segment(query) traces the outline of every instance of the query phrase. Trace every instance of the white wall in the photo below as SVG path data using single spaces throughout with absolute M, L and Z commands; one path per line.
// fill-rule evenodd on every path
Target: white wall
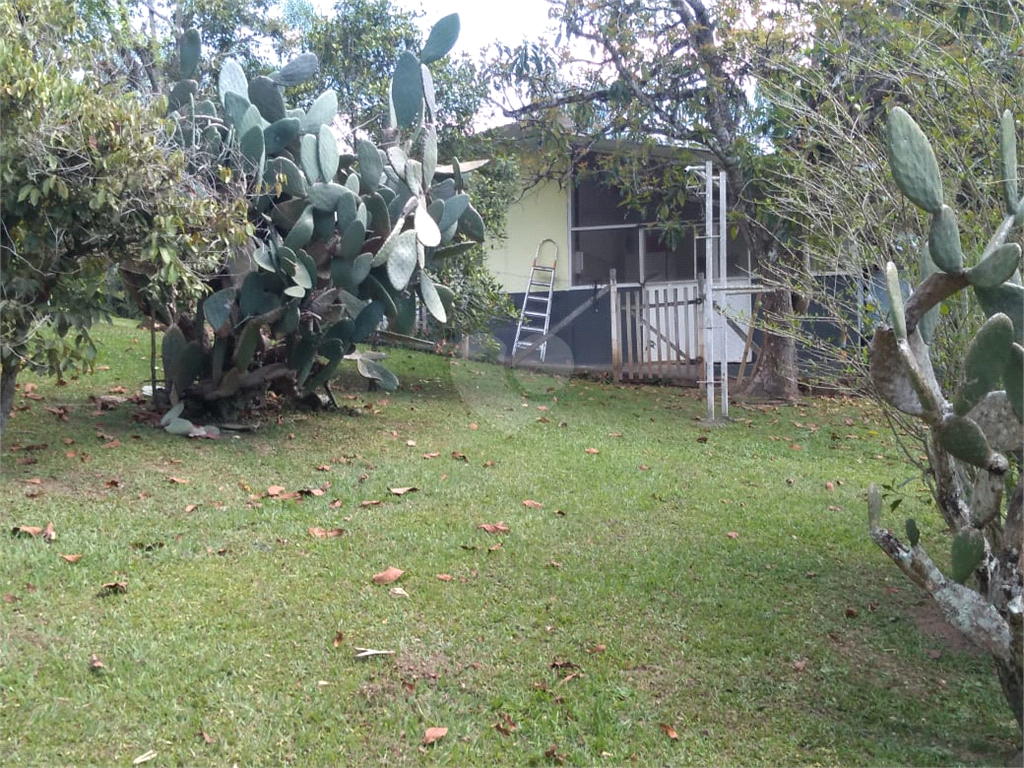
M 542 241 L 548 238 L 554 241 L 558 248 L 555 287 L 557 291 L 570 286 L 570 259 L 567 242 L 568 190 L 560 189 L 555 182 L 547 182 L 536 186 L 524 193 L 523 198 L 509 208 L 507 222 L 508 237 L 504 243 L 497 244 L 488 252 L 487 266 L 508 293 L 525 291 L 532 262 Z M 545 243 L 540 254 L 542 264 L 549 264 L 556 253 L 551 243 Z

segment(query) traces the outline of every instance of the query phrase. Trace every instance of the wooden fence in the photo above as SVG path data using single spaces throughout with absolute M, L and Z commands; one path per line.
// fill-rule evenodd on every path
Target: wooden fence
M 618 288 L 613 273 L 610 278 L 612 366 L 616 380 L 644 380 L 695 381 L 701 378 L 704 353 L 703 308 L 697 285 Z

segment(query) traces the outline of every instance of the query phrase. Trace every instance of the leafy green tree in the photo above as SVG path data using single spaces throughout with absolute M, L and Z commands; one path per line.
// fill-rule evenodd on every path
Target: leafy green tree
M 558 0 L 553 5 L 562 29 L 552 48 L 532 41 L 514 49 L 499 48 L 490 71 L 493 83 L 506 95 L 505 115 L 534 125 L 554 154 L 566 155 L 575 146 L 599 138 L 624 139 L 641 148 L 664 143 L 682 148 L 695 143 L 711 150 L 728 180 L 728 204 L 734 215 L 732 224 L 766 271 L 789 268 L 792 252 L 780 246 L 779 235 L 760 215 L 764 195 L 759 168 L 766 154 L 758 123 L 759 114 L 746 93 L 755 53 L 741 4 L 707 4 L 702 0 L 657 0 L 648 4 L 629 0 Z M 685 161 L 658 165 L 642 153 L 613 159 L 598 170 L 636 206 L 656 212 L 659 224 L 671 234 L 679 230 L 685 195 L 678 194 L 686 185 Z M 789 399 L 797 395 L 795 342 L 790 332 L 793 298 L 786 287 L 763 296 L 762 309 L 771 322 L 761 350 L 763 360 L 747 389 L 750 395 Z
M 93 38 L 72 5 L 46 0 L 31 2 L 19 0 L 0 6 L 0 187 L 0 393 L 0 433 L 9 413 L 19 372 L 27 367 L 60 377 L 79 364 L 88 364 L 94 354 L 88 327 L 105 312 L 100 280 L 111 266 L 131 264 L 182 295 L 200 291 L 199 272 L 220 260 L 247 230 L 243 200 L 206 195 L 202 179 L 189 172 L 185 156 L 173 146 L 161 108 L 145 106 L 136 96 L 91 74 L 93 62 L 109 59 L 108 41 Z

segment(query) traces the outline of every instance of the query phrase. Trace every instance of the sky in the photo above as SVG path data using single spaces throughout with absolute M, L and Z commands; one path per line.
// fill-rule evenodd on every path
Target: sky
M 520 43 L 525 39 L 535 39 L 552 24 L 548 18 L 548 0 L 505 0 L 501 2 L 482 0 L 395 0 L 399 6 L 412 10 L 423 10 L 426 15 L 421 21 L 425 32 L 439 19 L 451 13 L 458 13 L 460 18 L 460 35 L 454 51 L 468 54 L 475 59 L 479 49 L 497 40 L 511 47 Z

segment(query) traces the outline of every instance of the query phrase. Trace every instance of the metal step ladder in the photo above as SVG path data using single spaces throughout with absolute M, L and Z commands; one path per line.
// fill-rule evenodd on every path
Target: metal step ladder
M 555 271 L 558 258 L 558 245 L 549 238 L 541 241 L 537 248 L 526 287 L 512 351 L 513 357 L 521 349 L 529 348 L 534 340 L 547 334 L 549 329 Z M 549 266 L 541 258 L 541 250 L 546 243 L 550 243 L 554 248 L 554 255 Z M 540 361 L 544 363 L 546 352 L 547 341 L 538 347 Z

